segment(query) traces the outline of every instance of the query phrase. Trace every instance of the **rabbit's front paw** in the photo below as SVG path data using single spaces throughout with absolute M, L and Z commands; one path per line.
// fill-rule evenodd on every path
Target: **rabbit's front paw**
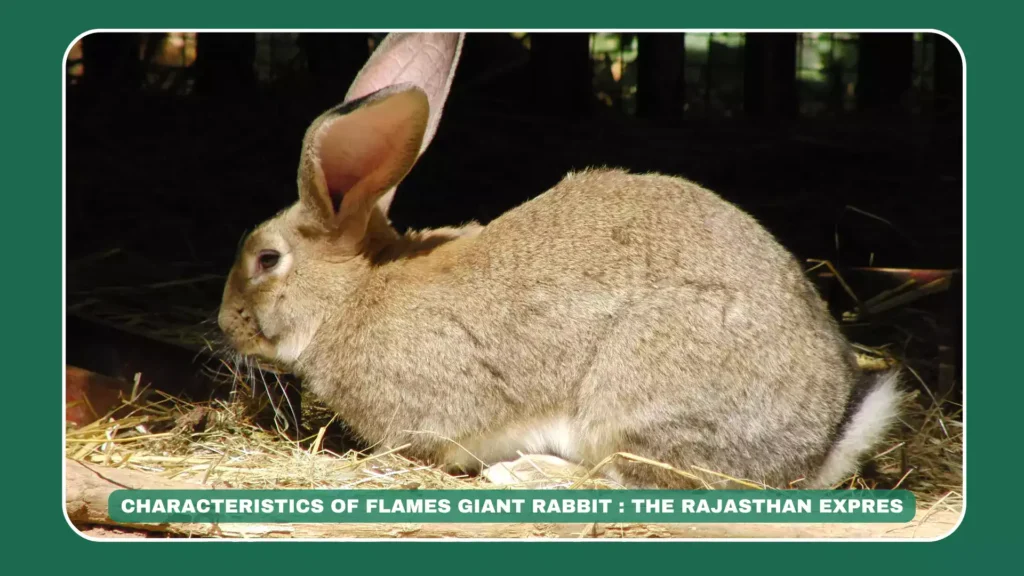
M 492 483 L 505 486 L 510 485 L 521 485 L 531 488 L 540 488 L 553 487 L 573 482 L 587 473 L 587 469 L 582 466 L 575 464 L 554 456 L 542 454 L 526 454 L 514 461 L 497 463 L 486 468 L 481 472 L 482 476 Z

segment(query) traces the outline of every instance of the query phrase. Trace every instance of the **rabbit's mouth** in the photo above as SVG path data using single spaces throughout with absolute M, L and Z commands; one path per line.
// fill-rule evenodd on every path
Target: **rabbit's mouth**
M 277 337 L 271 337 L 267 335 L 254 317 L 239 313 L 222 313 L 220 319 L 221 328 L 232 348 L 240 355 L 253 358 L 282 370 L 287 371 L 307 346 L 312 335 L 303 330 L 289 331 Z
M 218 316 L 218 323 L 229 344 L 238 354 L 268 361 L 273 361 L 276 356 L 276 346 L 264 334 L 256 318 L 247 312 L 244 308 L 234 309 L 223 306 Z
M 257 359 L 264 362 L 272 362 L 276 361 L 276 346 L 268 339 L 257 332 L 252 333 L 246 337 L 239 338 L 228 332 L 225 333 L 232 348 L 240 355 Z

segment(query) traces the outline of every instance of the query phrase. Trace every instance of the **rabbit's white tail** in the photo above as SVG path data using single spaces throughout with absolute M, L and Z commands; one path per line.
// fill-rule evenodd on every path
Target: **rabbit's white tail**
M 877 446 L 896 419 L 900 402 L 900 393 L 898 388 L 899 374 L 897 370 L 891 370 L 874 378 L 865 394 L 850 401 L 857 403 L 852 408 L 853 412 L 848 418 L 812 484 L 814 488 L 828 488 L 853 474 L 869 451 Z

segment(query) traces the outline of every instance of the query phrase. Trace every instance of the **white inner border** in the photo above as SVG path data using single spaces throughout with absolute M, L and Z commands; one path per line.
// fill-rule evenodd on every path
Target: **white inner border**
M 66 129 L 67 59 L 73 46 L 82 38 L 92 33 L 121 32 L 159 33 L 192 32 L 275 33 L 330 32 L 384 33 L 391 32 L 432 32 L 501 33 L 520 32 L 533 33 L 558 32 L 603 33 L 668 32 L 689 32 L 706 33 L 729 32 L 751 33 L 766 32 L 873 33 L 930 33 L 944 37 L 956 47 L 961 57 L 962 77 L 963 125 L 962 130 L 963 236 L 961 276 L 962 288 L 962 337 L 963 437 L 963 479 L 962 489 L 963 503 L 960 517 L 956 525 L 942 536 L 931 538 L 673 538 L 646 539 L 570 538 L 531 538 L 527 539 L 475 538 L 428 539 L 422 538 L 276 538 L 257 540 L 263 542 L 275 541 L 290 542 L 383 542 L 410 541 L 507 542 L 511 541 L 534 542 L 620 542 L 653 541 L 670 542 L 693 541 L 723 542 L 738 541 L 773 542 L 935 542 L 948 537 L 962 524 L 966 509 L 966 431 L 967 427 L 966 309 L 966 214 L 967 164 L 966 160 L 967 126 L 967 71 L 965 54 L 959 43 L 947 33 L 936 29 L 738 29 L 731 28 L 713 29 L 527 29 L 444 29 L 234 29 L 212 28 L 180 29 L 107 29 L 97 28 L 81 33 L 67 46 L 62 64 L 62 284 L 62 364 L 66 365 L 66 197 L 67 185 L 66 162 Z M 65 456 L 65 407 L 62 402 L 60 415 L 62 435 L 61 455 L 62 495 L 61 508 L 66 521 L 73 531 L 89 541 L 98 542 L 152 542 L 152 539 L 134 539 L 92 538 L 81 533 L 69 519 L 66 508 L 66 469 L 63 463 Z M 161 541 L 174 542 L 184 541 L 195 542 L 251 541 L 243 538 L 180 539 L 171 538 Z M 66 376 L 62 373 L 62 389 L 66 399 Z

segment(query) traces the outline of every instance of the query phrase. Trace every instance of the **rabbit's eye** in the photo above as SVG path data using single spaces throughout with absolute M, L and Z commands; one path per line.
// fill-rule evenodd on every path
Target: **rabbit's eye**
M 272 270 L 278 263 L 280 258 L 280 253 L 274 250 L 265 250 L 259 253 L 258 260 L 260 271 L 264 272 Z

